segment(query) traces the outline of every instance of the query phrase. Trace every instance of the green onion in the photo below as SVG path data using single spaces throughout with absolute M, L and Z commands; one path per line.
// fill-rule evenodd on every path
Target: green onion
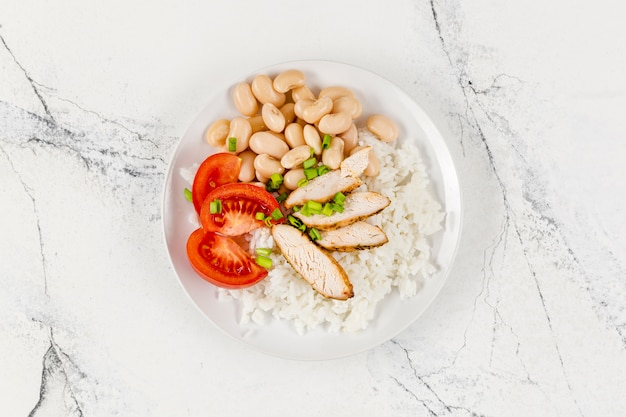
M 325 134 L 323 138 L 322 147 L 322 149 L 327 149 L 330 145 L 332 137 L 328 134 Z
M 308 205 L 306 204 L 302 206 L 299 211 L 302 215 L 307 216 L 309 216 L 313 213 L 311 213 Z
M 318 176 L 318 172 L 317 168 L 307 168 L 309 169 L 304 169 L 304 173 L 307 180 L 310 180 Z
M 191 202 L 193 201 L 193 199 L 192 192 L 187 188 L 185 188 L 184 191 L 184 195 L 187 200 Z
M 293 212 L 297 212 L 300 211 L 300 206 L 295 206 L 292 208 Z
M 308 201 L 307 201 L 305 205 L 308 209 L 308 212 L 312 214 L 320 214 L 322 210 L 322 204 L 316 201 L 310 200 Z
M 316 158 L 313 157 L 308 159 L 303 162 L 303 168 L 305 169 L 312 168 L 317 162 Z
M 276 197 L 277 202 L 280 203 L 286 200 L 287 198 L 287 194 L 288 193 L 284 192 L 283 193 Z
M 228 151 L 231 152 L 235 152 L 236 150 L 237 142 L 237 138 L 235 137 L 229 137 L 228 140 Z
M 277 208 L 271 213 L 271 217 L 276 221 L 284 217 L 280 209 L 281 208 Z
M 276 189 L 280 187 L 282 184 L 284 180 L 283 175 L 279 173 L 275 173 L 270 176 L 270 182 L 274 185 Z
M 317 168 L 318 174 L 318 176 L 324 175 L 325 173 L 330 172 L 330 168 L 328 166 L 324 165 L 321 166 Z
M 321 235 L 319 231 L 317 229 L 313 228 L 312 227 L 309 231 L 309 235 L 313 241 L 315 241 L 321 239 Z
M 256 248 L 255 251 L 257 255 L 265 256 L 269 256 L 271 254 L 272 250 L 271 248 Z
M 257 257 L 256 258 L 256 263 L 260 266 L 264 267 L 265 268 L 271 268 L 272 266 L 272 262 L 271 258 L 264 256 L 259 256 Z
M 287 219 L 289 224 L 295 227 L 298 227 L 302 225 L 302 224 L 301 220 L 291 215 L 289 215 Z
M 306 230 L 306 226 L 307 225 L 303 224 L 299 227 L 298 226 L 298 230 L 302 231 L 300 232 L 305 232 Z
M 308 184 L 308 179 L 304 178 L 299 181 L 298 181 L 297 185 L 298 187 L 302 187 Z
M 323 215 L 328 216 L 332 215 L 333 211 L 333 208 L 331 204 L 330 203 L 326 203 L 323 208 L 321 214 L 325 214 Z
M 344 211 L 344 207 L 335 203 L 331 203 L 331 208 L 332 206 L 333 211 L 340 213 L 343 213 Z
M 222 212 L 222 202 L 218 199 L 216 199 L 210 202 L 210 204 L 209 209 L 210 207 L 210 214 L 218 214 Z
M 333 198 L 333 201 L 337 204 L 343 207 L 346 196 L 341 192 L 337 192 Z
M 262 212 L 256 212 L 255 217 L 256 221 L 257 220 L 263 221 L 265 218 L 266 217 L 264 213 Z
M 271 227 L 272 225 L 272 217 L 270 216 L 268 216 L 263 220 L 265 224 L 267 227 Z

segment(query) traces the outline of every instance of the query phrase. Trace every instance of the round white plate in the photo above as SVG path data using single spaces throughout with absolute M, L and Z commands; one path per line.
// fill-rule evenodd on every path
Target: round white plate
M 201 279 L 192 269 L 186 257 L 186 241 L 191 232 L 198 227 L 193 207 L 183 196 L 183 189 L 190 186 L 179 171 L 200 163 L 209 154 L 215 152 L 203 138 L 204 130 L 217 118 L 231 118 L 239 114 L 232 101 L 232 88 L 243 79 L 234 79 L 215 94 L 196 118 L 180 141 L 173 157 L 165 180 L 162 212 L 166 245 L 175 272 L 184 290 L 199 309 L 213 324 L 229 335 L 258 350 L 280 357 L 305 360 L 319 360 L 337 358 L 368 350 L 392 338 L 414 322 L 428 307 L 440 291 L 450 271 L 460 238 L 462 215 L 459 182 L 450 153 L 440 133 L 421 107 L 395 85 L 375 74 L 353 66 L 334 62 L 310 60 L 284 63 L 255 71 L 245 80 L 249 82 L 254 75 L 261 73 L 273 76 L 284 70 L 295 68 L 304 72 L 310 87 L 341 85 L 353 90 L 362 103 L 364 111 L 361 120 L 357 120 L 357 126 L 364 126 L 364 120 L 369 114 L 378 113 L 389 115 L 397 122 L 401 137 L 415 138 L 432 181 L 432 191 L 442 204 L 446 214 L 444 230 L 432 237 L 432 255 L 439 272 L 424 281 L 424 286 L 415 297 L 402 301 L 396 293 L 389 294 L 379 305 L 377 315 L 366 330 L 356 333 L 330 333 L 320 329 L 299 336 L 291 323 L 273 319 L 266 325 L 252 328 L 240 326 L 237 300 L 218 301 L 217 288 Z

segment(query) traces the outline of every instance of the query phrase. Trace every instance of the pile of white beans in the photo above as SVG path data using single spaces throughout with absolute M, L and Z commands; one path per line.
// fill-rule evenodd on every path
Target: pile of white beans
M 283 174 L 283 186 L 288 190 L 295 190 L 305 177 L 303 162 L 313 157 L 331 170 L 338 168 L 343 159 L 361 148 L 358 143 L 358 131 L 354 121 L 362 114 L 362 106 L 352 91 L 345 87 L 333 86 L 321 89 L 317 97 L 307 85 L 304 73 L 294 68 L 279 74 L 273 79 L 266 75 L 257 75 L 251 83 L 243 82 L 234 87 L 233 97 L 234 103 L 241 115 L 230 119 L 218 119 L 208 127 L 205 136 L 208 143 L 224 152 L 235 153 L 243 160 L 239 177 L 240 182 L 259 182 L 266 185 L 273 174 Z M 376 137 L 385 142 L 391 142 L 397 139 L 398 129 L 394 122 L 386 116 L 376 114 L 367 119 L 366 126 Z M 363 175 L 374 176 L 379 173 L 380 165 L 374 151 L 369 151 L 369 164 Z M 331 136 L 330 144 L 323 149 L 322 143 L 325 135 Z M 228 147 L 229 138 L 237 138 L 234 151 Z

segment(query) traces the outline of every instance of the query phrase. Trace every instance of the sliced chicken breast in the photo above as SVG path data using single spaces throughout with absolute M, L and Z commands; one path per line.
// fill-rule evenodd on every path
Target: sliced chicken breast
M 327 252 L 313 243 L 306 235 L 294 227 L 282 224 L 272 226 L 272 235 L 277 245 L 285 258 L 298 273 L 317 291 L 326 297 L 341 300 L 346 300 L 354 295 L 352 286 L 345 271 L 337 261 Z
M 321 239 L 316 240 L 315 243 L 329 250 L 344 251 L 350 251 L 371 248 L 381 246 L 388 242 L 388 238 L 381 228 L 363 221 L 358 221 L 350 225 L 332 230 L 320 231 Z
M 321 230 L 330 230 L 340 228 L 351 224 L 380 212 L 390 204 L 389 198 L 379 193 L 367 191 L 369 192 L 355 192 L 347 195 L 344 202 L 344 210 L 342 213 L 336 212 L 329 216 L 322 214 L 317 214 L 306 216 L 299 212 L 293 213 L 293 216 L 301 220 L 307 227 L 314 228 Z
M 305 185 L 292 191 L 283 204 L 288 209 L 305 203 L 310 200 L 321 202 L 323 203 L 329 201 L 339 192 L 347 193 L 358 187 L 362 184 L 360 177 L 367 166 L 369 162 L 369 152 L 372 147 L 365 147 L 342 161 L 339 169 L 331 171 L 321 176 L 314 178 Z

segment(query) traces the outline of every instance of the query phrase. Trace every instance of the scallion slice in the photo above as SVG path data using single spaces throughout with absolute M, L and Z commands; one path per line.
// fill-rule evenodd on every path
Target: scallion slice
M 315 241 L 321 239 L 321 235 L 319 231 L 317 230 L 318 229 L 313 228 L 309 229 L 309 235 L 313 241 Z
M 271 258 L 264 256 L 257 256 L 256 258 L 256 262 L 258 265 L 263 267 L 267 269 L 271 268 L 273 263 L 272 262 Z
M 222 202 L 218 199 L 216 199 L 212 201 L 211 200 L 209 208 L 210 210 L 210 214 L 218 214 L 222 212 Z
M 257 255 L 264 256 L 268 256 L 271 254 L 272 250 L 271 248 L 256 248 L 255 251 Z
M 256 212 L 255 217 L 256 220 L 260 220 L 261 221 L 265 220 L 266 215 L 262 212 Z
M 337 192 L 333 198 L 333 201 L 337 204 L 343 207 L 346 196 L 341 192 Z
M 281 211 L 280 208 L 276 208 L 271 214 L 271 216 L 274 220 L 278 220 L 284 217 L 284 216 Z
M 234 152 L 236 151 L 237 143 L 237 138 L 235 137 L 229 137 L 228 140 L 228 151 L 230 152 Z
M 329 148 L 332 138 L 329 134 L 325 134 L 323 138 L 322 145 L 322 149 L 325 149 Z
M 282 193 L 276 197 L 277 202 L 280 203 L 286 200 L 288 196 L 286 192 L 284 192 Z
M 303 168 L 306 169 L 312 168 L 317 162 L 316 158 L 313 157 L 308 159 L 303 162 Z
M 323 165 L 317 168 L 318 177 L 319 176 L 326 174 L 324 173 L 330 172 L 330 168 L 328 166 L 324 165 Z
M 304 169 L 304 173 L 307 180 L 310 180 L 318 176 L 318 172 L 317 168 L 307 168 L 309 169 Z
M 323 207 L 321 214 L 326 215 L 324 216 L 329 216 L 333 214 L 333 208 L 331 204 L 330 203 L 326 203 Z
M 308 208 L 308 212 L 312 214 L 320 214 L 323 208 L 322 203 L 316 201 L 310 200 L 306 202 L 305 206 Z
M 298 187 L 302 187 L 308 184 L 308 179 L 304 178 L 299 181 L 298 181 L 297 185 Z
M 184 195 L 187 200 L 191 202 L 193 201 L 193 199 L 192 192 L 187 188 L 185 188 L 184 191 Z

